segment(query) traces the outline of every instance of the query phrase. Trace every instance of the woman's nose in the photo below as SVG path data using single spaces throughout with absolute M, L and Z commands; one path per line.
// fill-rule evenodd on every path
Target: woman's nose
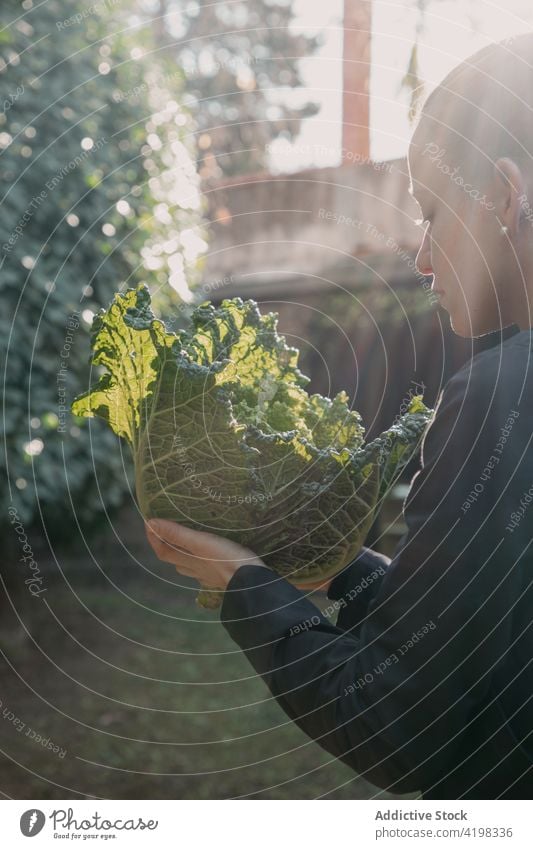
M 431 238 L 429 233 L 430 227 L 428 222 L 424 235 L 423 240 L 415 260 L 416 267 L 421 274 L 425 275 L 429 275 L 433 274 L 431 255 Z

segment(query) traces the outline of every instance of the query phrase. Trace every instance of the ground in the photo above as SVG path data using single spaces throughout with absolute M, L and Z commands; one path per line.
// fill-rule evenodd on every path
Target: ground
M 134 799 L 230 799 L 396 798 L 373 787 L 314 743 L 287 718 L 219 622 L 216 614 L 195 607 L 193 583 L 179 578 L 171 567 L 158 563 L 143 547 L 126 553 L 118 543 L 104 556 L 92 557 L 94 552 L 59 558 L 61 572 L 53 560 L 43 565 L 47 588 L 40 598 L 32 598 L 25 589 L 12 597 L 16 608 L 3 612 L 0 633 L 0 791 L 7 797 L 19 799 L 103 798 Z M 18 622 L 19 615 L 30 635 L 26 637 Z

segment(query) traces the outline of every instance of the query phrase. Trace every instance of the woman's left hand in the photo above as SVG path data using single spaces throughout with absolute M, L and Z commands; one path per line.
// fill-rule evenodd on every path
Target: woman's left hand
M 180 574 L 195 578 L 205 588 L 226 589 L 230 579 L 240 566 L 247 564 L 265 565 L 260 558 L 251 551 L 222 537 L 209 533 L 190 529 L 171 521 L 158 519 L 146 522 L 147 537 L 155 553 L 161 560 L 173 564 Z

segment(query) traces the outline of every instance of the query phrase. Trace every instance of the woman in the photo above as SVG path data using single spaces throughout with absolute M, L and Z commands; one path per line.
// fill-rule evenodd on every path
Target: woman
M 336 628 L 300 591 L 268 569 L 257 555 L 219 537 L 164 522 L 151 523 L 147 534 L 158 556 L 208 586 L 226 587 L 220 619 L 288 715 L 321 746 L 379 786 L 397 794 L 421 790 L 424 799 L 530 798 L 533 787 L 533 505 L 533 368 L 531 364 L 531 300 L 533 293 L 533 140 L 533 34 L 486 48 L 451 72 L 425 103 L 409 149 L 410 188 L 421 209 L 425 235 L 416 262 L 421 273 L 434 276 L 433 285 L 457 335 L 475 337 L 508 327 L 496 346 L 476 356 L 446 384 L 423 442 L 421 471 L 414 478 L 404 508 L 407 531 L 392 561 L 368 549 L 324 587 L 341 608 Z

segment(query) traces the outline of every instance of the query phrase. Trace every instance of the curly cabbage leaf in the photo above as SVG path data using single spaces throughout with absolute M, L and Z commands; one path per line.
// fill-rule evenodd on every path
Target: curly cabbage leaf
M 298 354 L 277 332 L 277 315 L 261 315 L 254 301 L 229 300 L 216 307 L 207 302 L 194 309 L 188 329 L 170 333 L 152 312 L 149 290 L 143 285 L 116 295 L 112 305 L 93 319 L 92 364 L 106 370 L 94 387 L 74 401 L 72 409 L 77 416 L 99 416 L 129 442 L 133 454 L 138 504 L 144 518 L 168 519 L 226 537 L 252 549 L 279 574 L 300 585 L 312 584 L 332 576 L 350 562 L 363 544 L 378 505 L 416 449 L 431 413 L 417 395 L 408 411 L 377 439 L 365 444 L 361 416 L 349 408 L 348 397 L 342 392 L 332 400 L 306 392 L 307 379 L 298 368 Z M 204 589 L 197 598 L 200 605 L 213 608 L 221 604 L 221 590 Z

